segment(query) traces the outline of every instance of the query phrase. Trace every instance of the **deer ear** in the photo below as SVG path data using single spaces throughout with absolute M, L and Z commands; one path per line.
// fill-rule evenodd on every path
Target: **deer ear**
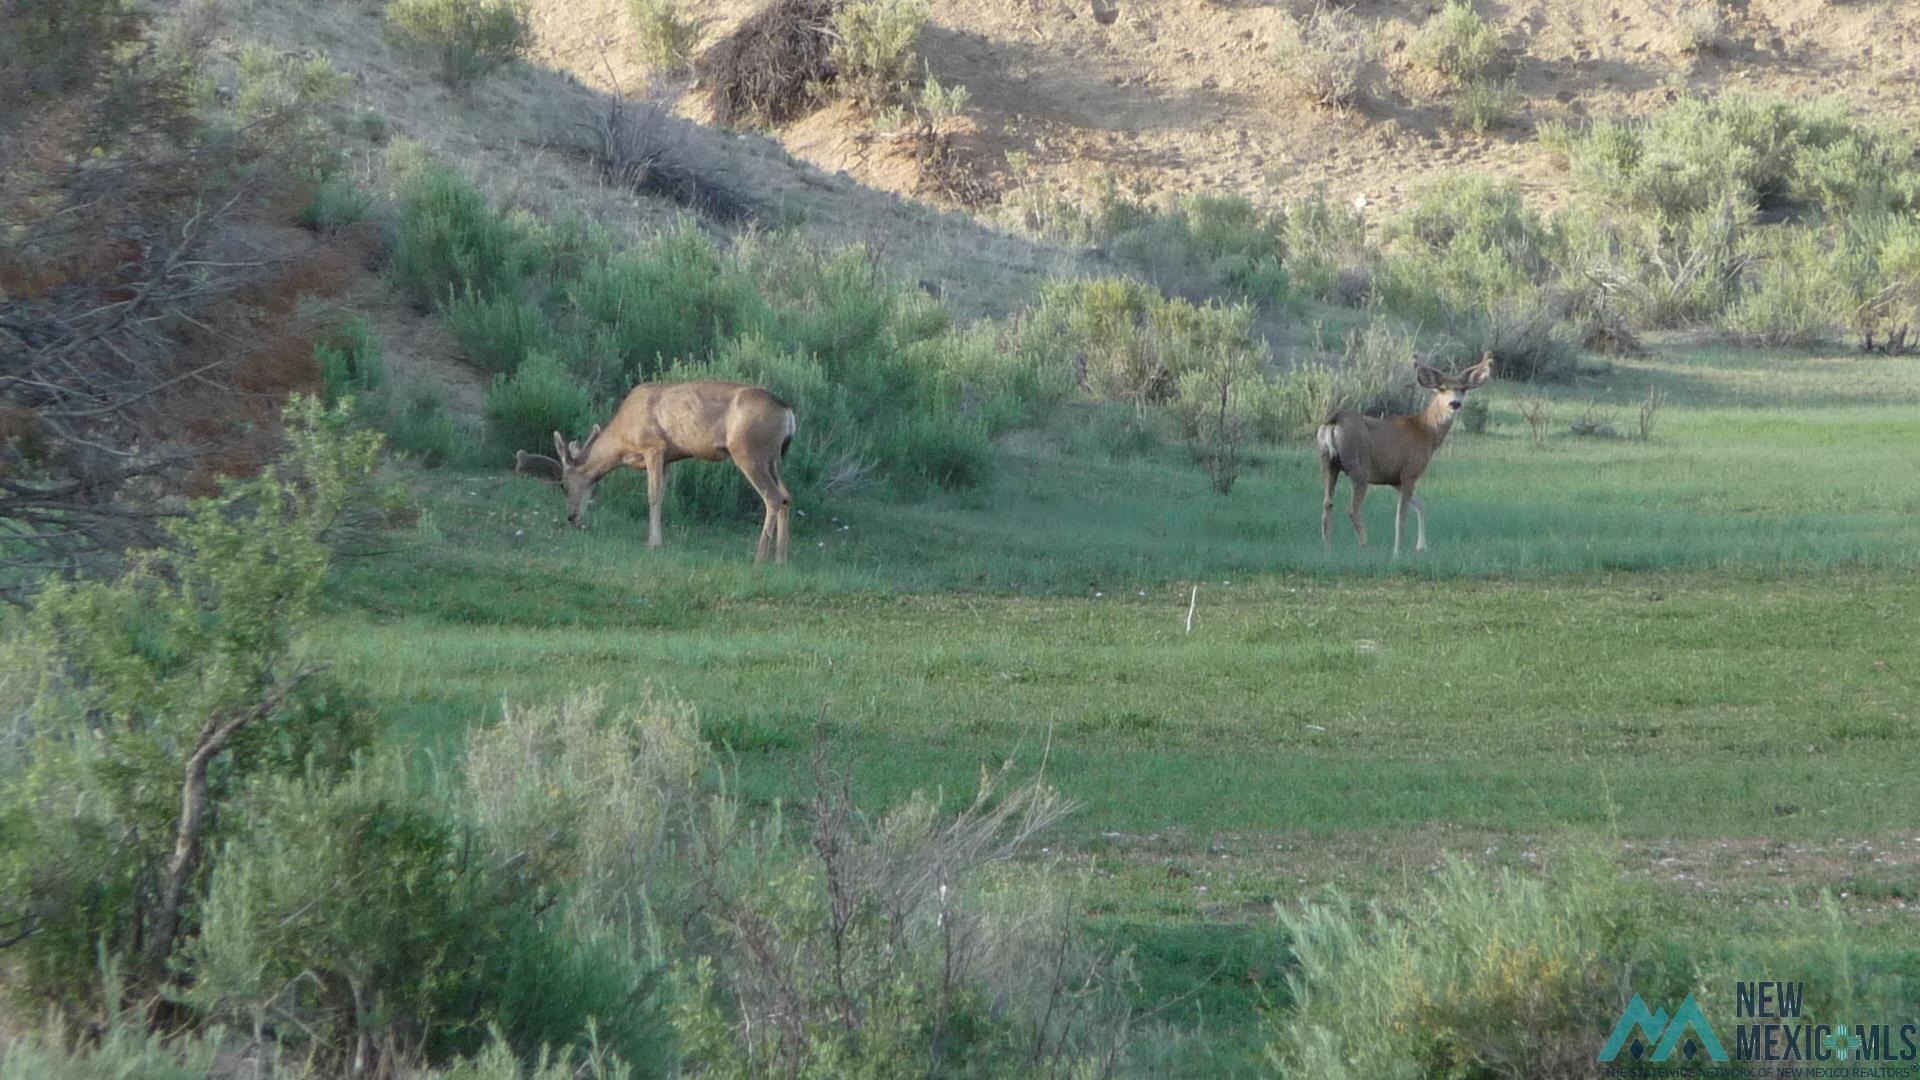
M 1415 367 L 1416 381 L 1420 387 L 1431 390 L 1439 390 L 1444 386 L 1445 376 L 1438 370 L 1421 363 L 1416 363 Z
M 568 445 L 561 432 L 553 431 L 553 440 L 557 458 L 564 463 L 569 460 Z

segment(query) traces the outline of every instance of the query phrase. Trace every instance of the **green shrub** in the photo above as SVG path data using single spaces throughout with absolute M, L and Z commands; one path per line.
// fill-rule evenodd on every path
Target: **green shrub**
M 1457 87 L 1463 88 L 1490 82 L 1487 78 L 1492 68 L 1501 61 L 1503 51 L 1499 35 L 1488 22 L 1474 11 L 1469 0 L 1449 0 L 1445 7 L 1428 19 L 1411 39 L 1409 57 L 1414 63 L 1434 70 L 1444 75 Z
M 613 379 L 649 380 L 679 361 L 709 357 L 725 340 L 749 328 L 763 313 L 763 303 L 751 275 L 723 255 L 712 239 L 689 222 L 654 238 L 632 252 L 589 266 L 569 288 L 570 299 L 584 327 L 604 332 L 604 342 L 614 350 L 609 358 Z
M 552 435 L 556 430 L 571 439 L 583 438 L 593 422 L 593 395 L 557 360 L 548 355 L 536 353 L 529 356 L 512 375 L 496 374 L 486 397 L 485 411 L 493 439 L 501 450 L 526 450 L 548 454 L 552 445 Z
M 446 328 L 461 348 L 465 360 L 485 371 L 496 373 L 514 373 L 528 356 L 536 352 L 551 352 L 553 345 L 548 317 L 538 306 L 513 292 L 503 291 L 486 296 L 469 289 L 444 304 L 442 314 Z
M 1375 906 L 1362 912 L 1341 895 L 1280 914 L 1298 968 L 1289 978 L 1293 1003 L 1275 1016 L 1267 1060 L 1285 1075 L 1339 1080 L 1386 1077 L 1500 1076 L 1586 1076 L 1629 987 L 1652 1000 L 1677 999 L 1690 989 L 1689 972 L 1674 970 L 1660 948 L 1648 915 L 1648 901 L 1611 868 L 1587 867 L 1552 885 L 1506 872 L 1491 874 L 1453 860 L 1423 901 L 1402 918 Z
M 1164 296 L 1151 286 L 1130 278 L 1094 278 L 1090 279 L 1054 279 L 1043 284 L 1034 304 L 1021 318 L 1017 346 L 1037 363 L 1063 364 L 1073 383 L 1098 400 L 1130 401 L 1140 405 L 1163 403 L 1176 396 L 1178 378 L 1223 351 L 1253 352 L 1249 306 L 1196 305 Z
M 242 48 L 230 118 L 253 146 L 292 168 L 300 176 L 325 180 L 340 166 L 342 158 L 331 128 L 322 116 L 353 85 L 350 75 L 335 68 L 327 57 L 281 54 L 254 43 Z
M 1559 125 L 1543 125 L 1542 138 L 1566 159 L 1575 183 L 1583 192 L 1610 205 L 1676 219 L 1732 201 L 1766 210 L 1806 205 L 1835 210 L 1863 206 L 1896 209 L 1914 205 L 1917 172 L 1906 135 L 1857 123 L 1843 99 L 1797 102 L 1770 98 L 1727 95 L 1711 100 L 1685 98 L 1644 120 L 1596 122 L 1579 131 Z
M 436 163 L 423 163 L 402 175 L 390 269 L 396 280 L 418 304 L 449 303 L 459 296 L 490 298 L 514 290 L 532 262 L 525 236 L 489 207 L 484 197 L 454 171 Z
M 439 60 L 441 78 L 450 86 L 461 87 L 522 56 L 531 44 L 531 33 L 518 0 L 389 0 L 384 11 L 389 34 L 400 44 L 435 56 Z
M 630 0 L 630 10 L 635 24 L 637 45 L 641 60 L 657 75 L 682 71 L 691 64 L 702 27 L 702 19 L 684 17 L 677 0 Z
M 406 396 L 385 420 L 383 427 L 389 447 L 396 452 L 409 455 L 421 465 L 430 468 L 446 464 L 456 458 L 461 444 L 460 429 L 437 395 L 421 386 Z
M 191 1037 L 163 1038 L 149 1032 L 141 1017 L 115 1013 L 105 1032 L 95 1037 L 84 1037 L 54 1024 L 14 1037 L 0 1038 L 0 1080 L 99 1080 L 106 1077 L 146 1080 L 202 1080 L 217 1073 L 218 1040 Z
M 1376 29 L 1361 24 L 1348 9 L 1332 7 L 1323 0 L 1317 0 L 1314 9 L 1303 19 L 1289 20 L 1285 35 L 1275 51 L 1275 65 L 1308 97 L 1318 104 L 1340 106 L 1351 104 L 1360 94 L 1366 69 L 1377 57 Z
M 1727 312 L 1723 323 L 1735 337 L 1761 345 L 1814 345 L 1833 340 L 1857 305 L 1855 281 L 1859 269 L 1847 265 L 1860 253 L 1834 247 L 1832 235 L 1815 228 L 1789 228 L 1757 234 L 1748 251 L 1754 262 L 1745 290 Z
M 326 339 L 315 343 L 315 356 L 321 370 L 324 401 L 330 406 L 350 396 L 368 400 L 385 386 L 386 374 L 383 346 L 364 318 L 356 317 L 347 321 Z
M 97 1005 L 95 975 L 105 965 L 118 970 L 133 993 L 143 993 L 165 977 L 174 946 L 194 931 L 202 870 L 238 824 L 231 810 L 250 782 L 275 771 L 326 774 L 355 752 L 366 729 L 345 709 L 324 700 L 298 704 L 313 670 L 302 666 L 298 642 L 315 609 L 330 557 L 327 542 L 368 498 L 363 486 L 377 459 L 377 436 L 348 432 L 348 410 L 295 400 L 287 411 L 288 449 L 273 467 L 213 498 L 198 501 L 169 526 L 173 547 L 134 556 L 119 579 L 81 583 L 51 582 L 5 642 L 5 670 L 32 674 L 31 729 L 0 769 L 0 923 L 34 931 L 17 945 L 18 987 L 37 1000 L 71 1006 Z
M 1726 17 L 1720 6 L 1720 0 L 1682 0 L 1674 15 L 1677 51 L 1690 55 L 1702 55 L 1716 52 L 1725 44 L 1726 28 Z
M 1388 307 L 1429 320 L 1445 320 L 1454 314 L 1480 311 L 1532 293 L 1553 276 L 1566 246 L 1560 232 L 1525 205 L 1516 184 L 1474 175 L 1457 175 L 1437 182 L 1418 192 L 1408 210 L 1387 222 L 1383 237 L 1384 257 L 1376 285 Z
M 1509 121 L 1519 101 L 1519 94 L 1512 79 L 1497 81 L 1490 78 L 1480 78 L 1463 83 L 1452 100 L 1452 115 L 1455 123 L 1478 133 L 1503 126 Z
M 11 0 L 6 9 L 8 33 L 0 38 L 0 94 L 60 94 L 88 86 L 111 61 L 116 46 L 136 38 L 141 30 L 141 12 L 125 0 Z
M 1240 195 L 1201 195 L 1186 196 L 1163 212 L 1109 201 L 1098 214 L 1111 251 L 1118 257 L 1137 266 L 1162 287 L 1193 293 L 1224 293 L 1269 306 L 1284 306 L 1291 298 L 1291 281 L 1285 262 L 1286 213 L 1262 210 Z
M 322 233 L 332 233 L 365 220 L 371 212 L 373 203 L 372 196 L 357 186 L 350 178 L 335 176 L 324 179 L 315 185 L 311 197 L 295 217 L 300 226 Z
M 1370 298 L 1378 253 L 1368 244 L 1364 219 L 1356 208 L 1329 200 L 1322 189 L 1289 205 L 1285 217 L 1284 236 L 1290 282 L 1304 292 L 1319 299 L 1347 306 L 1358 306 Z
M 833 13 L 834 42 L 831 56 L 838 73 L 834 78 L 842 93 L 864 108 L 879 109 L 903 100 L 917 83 L 920 63 L 917 52 L 918 37 L 932 14 L 926 0 L 848 0 Z

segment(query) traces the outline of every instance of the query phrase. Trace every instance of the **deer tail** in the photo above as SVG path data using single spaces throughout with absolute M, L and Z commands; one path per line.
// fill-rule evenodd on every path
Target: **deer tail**
M 1339 427 L 1333 423 L 1325 423 L 1317 429 L 1315 439 L 1316 448 L 1321 459 L 1333 467 L 1338 468 L 1340 459 Z
M 782 459 L 786 456 L 796 430 L 796 418 L 792 409 L 788 407 L 785 412 L 785 430 L 780 450 L 780 455 Z

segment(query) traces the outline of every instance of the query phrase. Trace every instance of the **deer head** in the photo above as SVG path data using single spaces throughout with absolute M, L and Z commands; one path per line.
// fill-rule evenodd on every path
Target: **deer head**
M 570 442 L 558 431 L 552 432 L 556 458 L 517 450 L 515 456 L 515 471 L 545 475 L 559 482 L 566 494 L 568 506 L 568 523 L 584 529 L 585 511 L 590 503 L 593 486 L 600 477 L 585 467 L 594 443 L 602 432 L 601 426 L 595 425 L 584 442 Z
M 1465 393 L 1482 385 L 1491 375 L 1492 356 L 1488 351 L 1478 363 L 1453 376 L 1449 376 L 1437 369 L 1422 363 L 1416 363 L 1415 372 L 1418 385 L 1435 393 L 1434 408 L 1443 407 L 1446 411 L 1441 415 L 1448 420 L 1463 407 Z

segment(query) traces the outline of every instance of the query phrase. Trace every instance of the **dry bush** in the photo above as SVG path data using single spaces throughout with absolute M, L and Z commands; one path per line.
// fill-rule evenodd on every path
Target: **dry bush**
M 837 74 L 834 52 L 834 19 L 839 0 L 776 0 L 705 51 L 698 64 L 715 122 L 728 127 L 776 126 L 808 113 L 824 100 L 825 87 Z
M 1291 21 L 1291 38 L 1276 48 L 1275 63 L 1309 98 L 1322 105 L 1344 106 L 1352 103 L 1360 94 L 1365 70 L 1377 57 L 1376 28 L 1361 23 L 1352 14 L 1352 8 L 1333 8 L 1323 0 L 1317 0 L 1315 7 L 1305 18 Z
M 1716 52 L 1725 45 L 1726 33 L 1726 18 L 1718 0 L 1684 0 L 1678 6 L 1674 16 L 1678 52 L 1689 55 L 1702 55 Z
M 753 218 L 757 210 L 753 200 L 720 178 L 725 166 L 691 137 L 687 124 L 672 115 L 664 96 L 651 94 L 635 103 L 616 93 L 603 108 L 587 111 L 576 127 L 584 133 L 584 151 L 609 181 L 637 192 L 664 197 L 692 211 L 725 223 Z

